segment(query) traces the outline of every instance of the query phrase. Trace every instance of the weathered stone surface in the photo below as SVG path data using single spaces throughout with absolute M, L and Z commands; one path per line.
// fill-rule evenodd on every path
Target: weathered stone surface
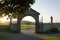
M 11 31 L 17 31 L 17 24 L 11 24 L 9 28 L 10 28 Z

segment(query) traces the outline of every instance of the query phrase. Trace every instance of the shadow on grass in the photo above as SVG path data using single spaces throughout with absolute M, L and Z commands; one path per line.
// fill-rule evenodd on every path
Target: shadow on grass
M 1 29 L 0 32 L 4 32 L 13 33 L 19 33 L 16 31 L 12 31 L 9 29 Z

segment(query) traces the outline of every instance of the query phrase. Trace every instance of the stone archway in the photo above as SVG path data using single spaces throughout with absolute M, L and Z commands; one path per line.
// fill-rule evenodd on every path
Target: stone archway
M 43 32 L 43 28 L 39 22 L 39 15 L 41 14 L 32 9 L 31 9 L 27 11 L 23 17 L 22 17 L 18 17 L 18 18 L 20 21 L 20 24 L 22 19 L 22 18 L 26 16 L 32 16 L 35 20 L 36 21 L 35 24 L 36 25 L 35 29 L 35 33 L 42 33 Z M 21 32 L 21 24 L 20 25 L 16 27 L 16 31 L 19 32 Z M 18 21 L 18 22 L 19 22 L 19 21 Z
M 36 28 L 34 29 L 36 30 L 35 33 L 42 33 L 43 29 L 42 31 L 42 28 L 39 23 L 39 15 L 41 14 L 32 9 L 31 9 L 26 12 L 24 18 L 26 16 L 31 16 L 35 19 L 36 23 L 35 21 Z M 20 31 L 21 33 L 21 29 L 20 27 Z M 23 17 L 21 18 L 20 16 L 21 19 L 20 20 L 23 18 Z M 18 29 L 19 31 L 19 26 Z M 20 23 L 20 25 L 21 25 L 21 24 Z
M 36 21 L 35 24 L 36 28 L 35 26 L 35 33 L 39 33 L 40 29 L 38 28 L 40 27 L 39 24 L 39 16 L 36 12 L 36 14 L 32 15 L 34 14 L 27 14 L 23 17 L 28 16 L 32 16 L 35 20 Z
M 31 16 L 26 16 L 22 18 L 21 23 L 21 32 L 24 33 L 29 33 L 27 34 L 31 33 L 33 33 L 31 34 L 35 33 L 35 26 L 36 28 L 35 23 L 35 19 Z M 25 20 L 24 21 L 24 19 L 25 19 Z M 29 21 L 29 19 L 30 19 L 30 20 Z M 33 23 L 33 21 L 34 21 L 34 22 Z

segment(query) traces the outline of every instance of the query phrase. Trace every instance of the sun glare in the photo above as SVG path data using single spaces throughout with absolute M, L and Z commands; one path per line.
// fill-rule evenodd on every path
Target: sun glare
M 3 23 L 9 21 L 7 20 L 8 16 L 3 16 L 5 17 L 0 18 L 0 22 L 2 22 Z
M 8 22 L 9 24 L 10 20 L 9 18 L 7 21 L 8 16 L 3 16 L 5 17 L 0 18 L 0 23 L 7 23 Z M 12 19 L 12 21 L 17 21 L 17 19 Z

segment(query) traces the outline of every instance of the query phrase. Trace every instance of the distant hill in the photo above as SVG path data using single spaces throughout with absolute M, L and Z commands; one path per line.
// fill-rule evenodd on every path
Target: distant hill
M 22 23 L 20 24 L 35 24 L 35 22 L 33 22 L 24 20 L 20 22 Z M 15 21 L 13 21 L 13 23 L 18 23 Z
M 24 20 L 20 23 L 25 24 L 35 24 L 35 22 L 33 22 Z
M 20 24 L 35 24 L 35 22 L 33 22 L 24 20 L 20 22 L 22 23 Z M 0 25 L 9 25 L 9 24 L 8 20 L 7 22 L 2 22 L 4 23 L 0 22 Z M 12 21 L 12 23 L 17 23 L 17 21 Z

